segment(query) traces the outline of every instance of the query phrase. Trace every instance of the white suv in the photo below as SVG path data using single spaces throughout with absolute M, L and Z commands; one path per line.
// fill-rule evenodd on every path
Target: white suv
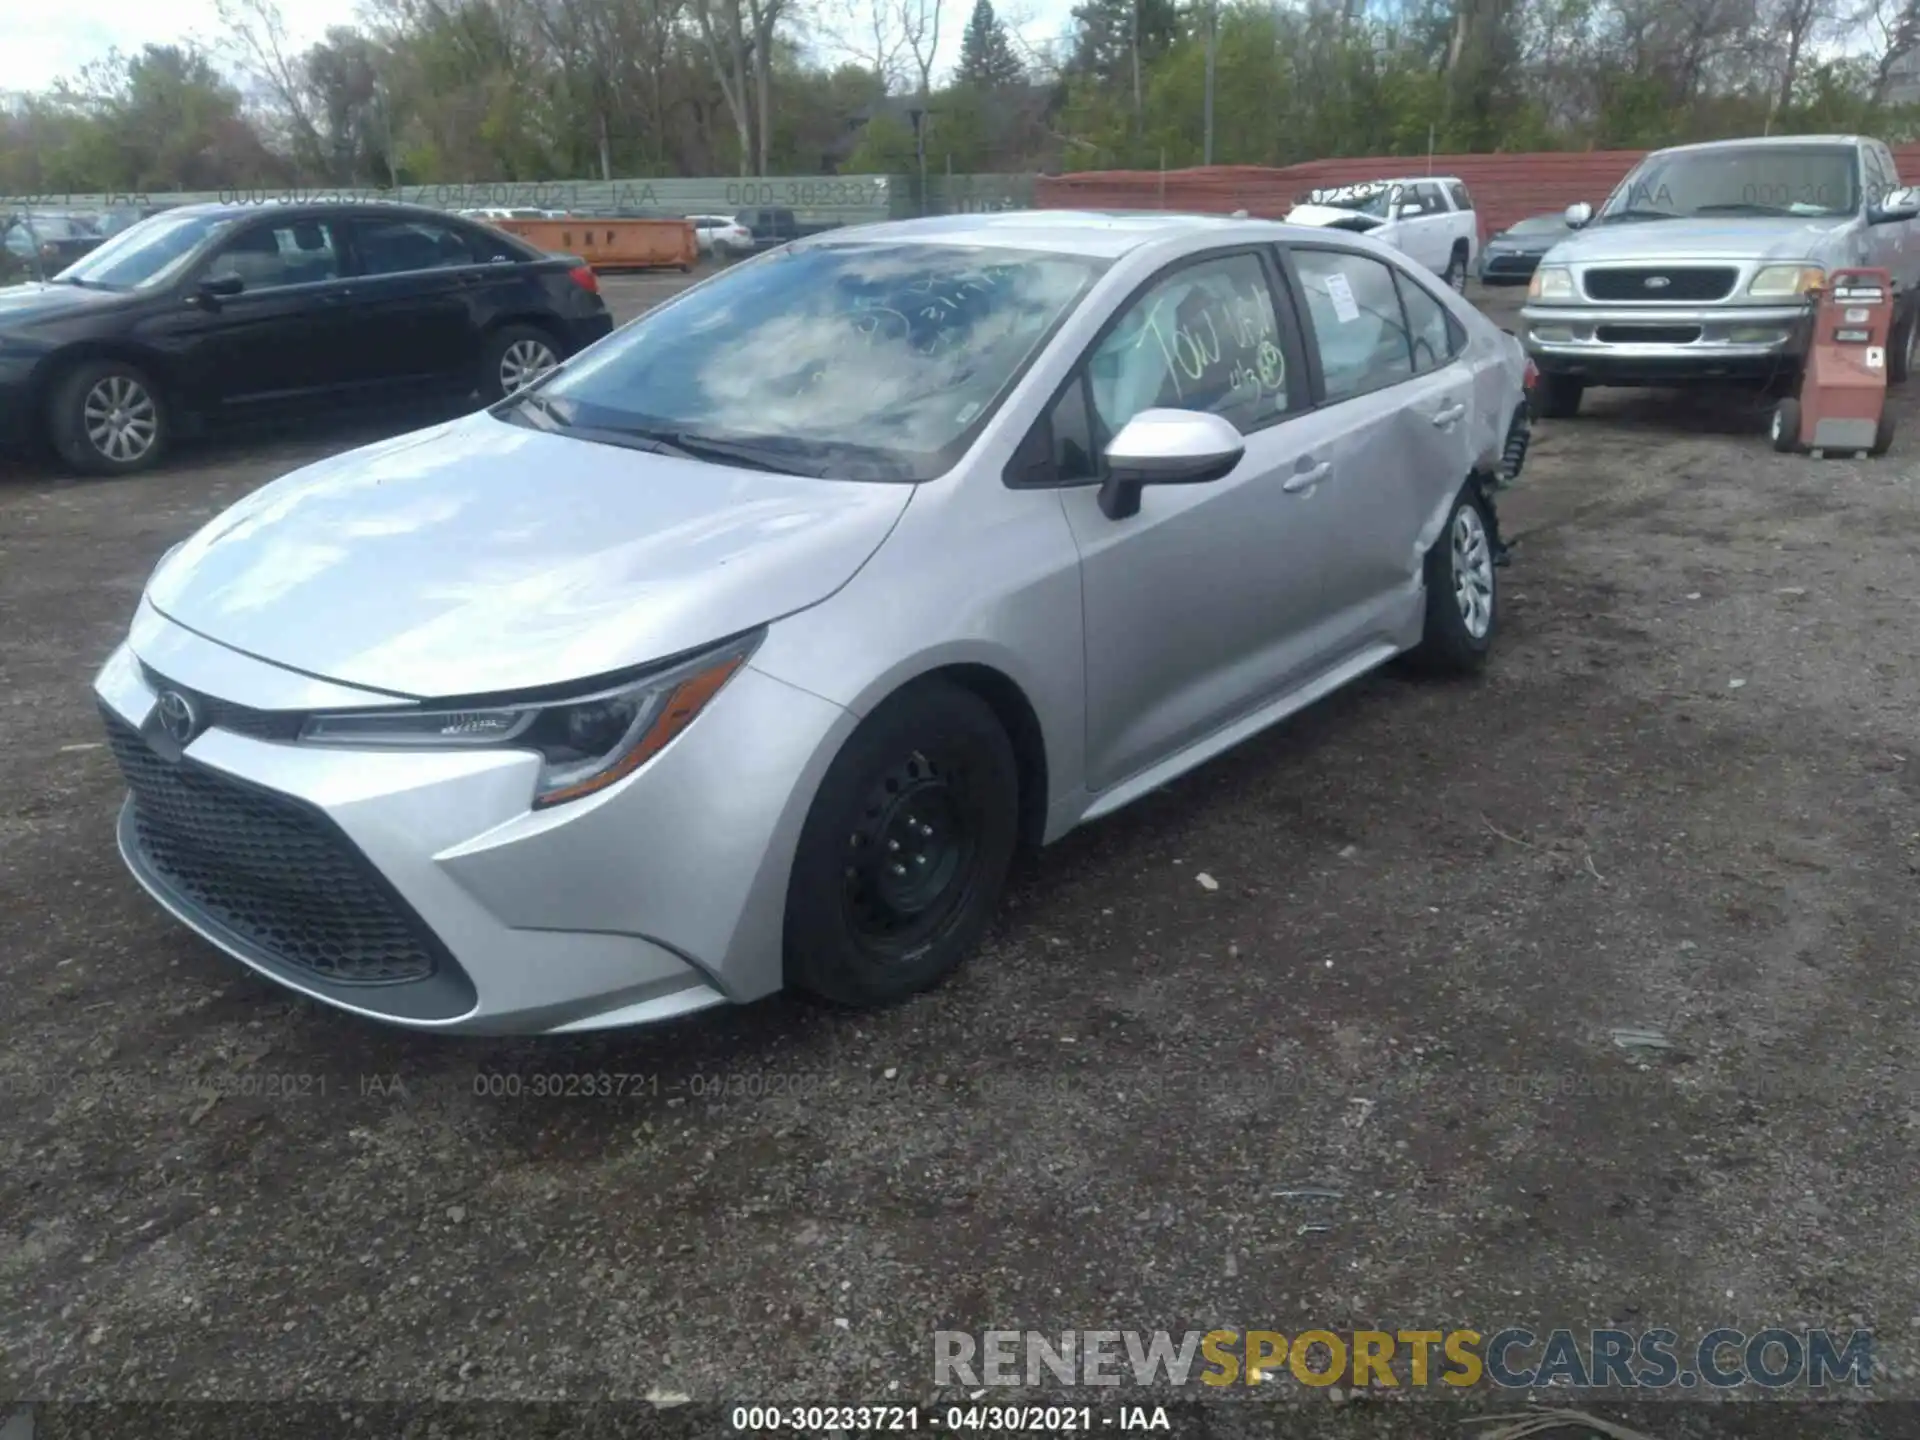
M 1352 230 L 1390 244 L 1445 278 L 1450 287 L 1462 292 L 1480 250 L 1479 225 L 1473 202 L 1464 184 L 1456 178 L 1431 176 L 1380 180 L 1311 191 L 1285 216 L 1285 223 Z

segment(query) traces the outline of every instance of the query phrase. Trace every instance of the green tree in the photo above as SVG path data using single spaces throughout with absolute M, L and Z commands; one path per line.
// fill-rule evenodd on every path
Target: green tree
M 1026 69 L 1013 47 L 1003 22 L 998 17 L 990 0 L 977 0 L 963 35 L 955 81 L 957 85 L 984 92 L 1013 88 L 1026 83 Z

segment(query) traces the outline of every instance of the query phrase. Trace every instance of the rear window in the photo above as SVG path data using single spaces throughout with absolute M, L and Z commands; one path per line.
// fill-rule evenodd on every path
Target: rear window
M 1460 211 L 1468 211 L 1474 208 L 1472 200 L 1464 184 L 1456 181 L 1451 183 L 1447 187 L 1455 205 Z

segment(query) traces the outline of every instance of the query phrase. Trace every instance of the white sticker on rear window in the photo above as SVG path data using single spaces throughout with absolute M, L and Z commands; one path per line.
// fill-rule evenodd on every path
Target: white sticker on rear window
M 1349 323 L 1359 318 L 1360 311 L 1345 275 L 1335 272 L 1326 276 L 1326 290 L 1332 302 L 1336 316 L 1341 323 Z

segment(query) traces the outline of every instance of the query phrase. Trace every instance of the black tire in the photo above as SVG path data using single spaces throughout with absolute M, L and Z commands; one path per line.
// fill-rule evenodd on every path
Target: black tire
M 1457 494 L 1442 531 L 1426 555 L 1424 565 L 1426 605 L 1423 639 L 1406 657 L 1412 668 L 1431 674 L 1473 674 L 1484 666 L 1498 632 L 1498 570 L 1495 553 L 1496 524 L 1476 481 L 1468 481 Z
M 1920 302 L 1910 302 L 1894 325 L 1888 344 L 1888 379 L 1890 384 L 1900 384 L 1907 381 L 1912 370 L 1915 357 L 1916 340 L 1920 338 Z
M 1584 394 L 1585 384 L 1579 377 L 1541 373 L 1532 394 L 1535 418 L 1569 419 L 1577 415 Z
M 1869 453 L 1876 457 L 1886 454 L 1892 445 L 1895 431 L 1895 423 L 1892 415 L 1884 413 L 1878 425 L 1873 446 Z
M 1457 242 L 1454 248 L 1447 268 L 1442 277 L 1446 284 L 1457 293 L 1464 295 L 1467 287 L 1469 264 L 1467 247 L 1464 242 Z
M 531 359 L 537 350 L 543 350 L 556 365 L 564 356 L 563 347 L 551 332 L 535 325 L 514 323 L 502 326 L 488 334 L 483 348 L 477 381 L 478 391 L 484 403 L 493 404 L 520 386 L 509 383 L 509 372 L 523 372 L 522 358 Z
M 1801 409 L 1798 399 L 1793 396 L 1782 399 L 1774 409 L 1770 423 L 1770 438 L 1774 449 L 1781 453 L 1796 453 L 1800 449 Z
M 1013 744 L 990 707 L 972 691 L 937 678 L 916 684 L 886 700 L 861 723 L 827 771 L 802 829 L 790 881 L 785 918 L 785 967 L 788 984 L 835 1003 L 863 1009 L 891 1004 L 933 987 L 959 967 L 978 945 L 995 913 L 1017 844 L 1020 788 Z M 931 867 L 916 881 L 915 864 Z
M 51 389 L 45 414 L 47 439 L 60 459 L 73 470 L 91 476 L 127 476 L 151 469 L 164 457 L 171 438 L 171 420 L 162 391 L 141 368 L 120 360 L 86 361 L 59 378 Z

